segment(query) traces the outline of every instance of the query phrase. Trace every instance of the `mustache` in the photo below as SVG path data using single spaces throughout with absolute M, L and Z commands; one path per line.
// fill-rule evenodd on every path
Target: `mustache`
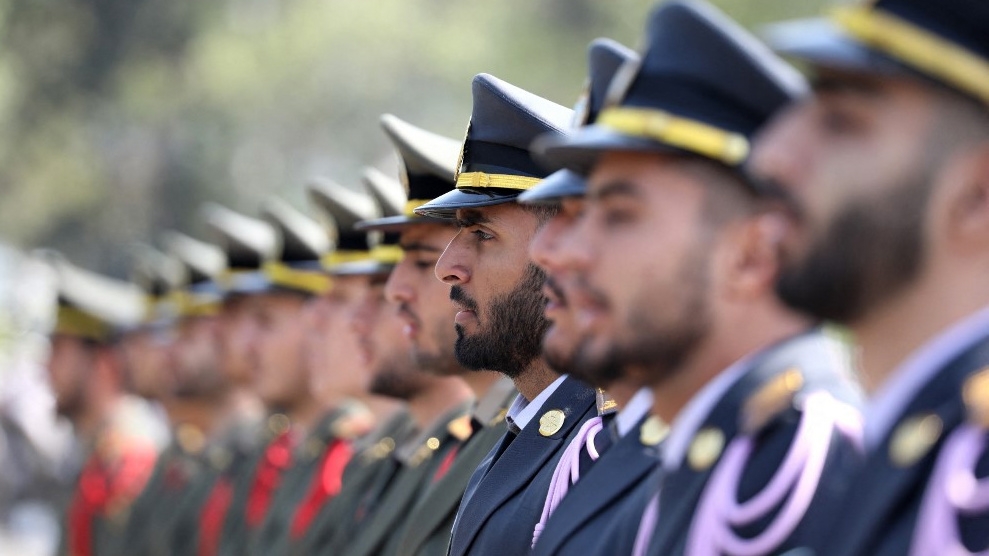
M 468 296 L 460 286 L 452 286 L 450 292 L 450 299 L 454 302 L 462 306 L 465 310 L 477 312 L 478 307 L 477 302 Z
M 779 181 L 768 177 L 756 177 L 750 175 L 749 178 L 758 194 L 785 211 L 798 218 L 802 216 L 803 212 L 800 204 L 793 195 L 788 187 Z
M 415 323 L 419 323 L 420 321 L 419 317 L 413 312 L 407 303 L 403 302 L 399 304 L 397 311 L 398 314 L 404 316 Z
M 561 304 L 566 305 L 567 303 L 567 298 L 564 291 L 557 281 L 551 276 L 546 276 L 544 282 L 544 286 L 549 289 Z

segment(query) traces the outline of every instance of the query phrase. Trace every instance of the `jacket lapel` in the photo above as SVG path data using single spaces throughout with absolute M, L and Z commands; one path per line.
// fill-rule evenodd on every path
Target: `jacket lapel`
M 890 446 L 894 431 L 888 431 L 881 444 L 867 457 L 839 511 L 835 512 L 842 535 L 836 536 L 830 548 L 838 549 L 844 554 L 861 554 L 876 540 L 876 531 L 884 522 L 893 520 L 893 512 L 904 512 L 914 499 L 922 496 L 938 453 L 945 438 L 965 419 L 964 408 L 960 399 L 962 384 L 971 373 L 984 367 L 989 360 L 989 339 L 986 339 L 934 375 L 898 418 L 897 423 L 913 415 L 936 413 L 943 423 L 942 432 L 936 444 L 932 446 L 925 456 L 912 465 L 905 467 L 895 465 L 890 459 Z M 911 539 L 904 539 L 906 550 Z M 912 504 L 912 511 L 916 511 L 916 504 Z
M 566 417 L 561 428 L 553 435 L 544 438 L 539 432 L 538 416 L 530 422 L 498 459 L 492 465 L 490 461 L 494 451 L 485 460 L 490 468 L 478 481 L 472 495 L 466 501 L 455 528 L 451 548 L 451 555 L 461 555 L 465 553 L 488 518 L 510 498 L 519 491 L 525 488 L 553 456 L 558 454 L 567 437 L 580 421 L 582 416 L 594 401 L 594 390 L 572 378 L 567 377 L 539 410 L 561 409 Z M 475 477 L 483 470 L 483 463 Z
M 421 503 L 416 506 L 415 515 L 420 517 L 414 529 L 410 527 L 403 542 L 402 552 L 406 554 L 415 554 L 418 550 L 448 518 L 458 507 L 465 491 L 465 487 L 481 461 L 502 435 L 503 424 L 499 423 L 485 428 L 477 432 L 461 450 L 445 477 L 430 489 Z
M 587 475 L 579 480 L 567 494 L 554 514 L 555 519 L 551 518 L 536 547 L 536 554 L 554 554 L 574 533 L 616 500 L 625 495 L 647 477 L 649 472 L 655 468 L 659 460 L 653 448 L 644 446 L 639 439 L 641 422 L 626 434 L 591 467 Z

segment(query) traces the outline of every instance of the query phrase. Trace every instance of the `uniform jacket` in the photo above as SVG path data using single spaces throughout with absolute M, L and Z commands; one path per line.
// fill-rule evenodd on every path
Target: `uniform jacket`
M 454 556 L 490 554 L 495 555 L 528 553 L 531 548 L 532 532 L 539 519 L 552 476 L 558 459 L 583 422 L 597 414 L 594 389 L 569 376 L 559 386 L 538 411 L 537 415 L 503 451 L 499 458 L 498 453 L 509 437 L 504 437 L 488 455 L 471 478 L 456 517 L 450 552 Z M 561 428 L 549 436 L 543 436 L 539 431 L 538 417 L 553 409 L 563 411 L 566 417 Z

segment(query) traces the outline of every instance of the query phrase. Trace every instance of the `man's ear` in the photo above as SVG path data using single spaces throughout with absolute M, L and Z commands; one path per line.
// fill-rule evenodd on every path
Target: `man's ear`
M 783 216 L 775 212 L 767 211 L 729 225 L 729 239 L 726 274 L 729 295 L 737 299 L 749 299 L 759 296 L 768 289 L 772 289 L 778 269 L 778 261 L 779 245 L 785 231 L 786 222 Z
M 986 253 L 989 248 L 989 143 L 983 143 L 955 156 L 946 164 L 938 182 L 934 184 L 932 198 L 936 198 L 941 188 L 946 196 L 942 201 L 947 203 L 945 230 L 953 250 L 959 250 L 960 254 L 977 253 Z

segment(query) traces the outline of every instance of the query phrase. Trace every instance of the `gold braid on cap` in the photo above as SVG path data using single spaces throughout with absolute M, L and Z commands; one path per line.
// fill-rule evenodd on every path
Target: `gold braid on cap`
M 271 261 L 264 264 L 263 270 L 268 280 L 276 286 L 318 295 L 325 293 L 331 288 L 332 282 L 331 278 L 317 271 L 296 269 L 282 263 Z
M 989 64 L 984 57 L 894 15 L 866 7 L 846 7 L 833 10 L 832 18 L 842 29 L 854 38 L 868 46 L 889 55 L 964 91 L 975 96 L 984 102 L 989 103 Z
M 612 107 L 602 111 L 598 117 L 596 124 L 625 135 L 653 140 L 670 146 L 688 151 L 734 166 L 745 160 L 750 150 L 750 144 L 745 136 L 724 130 L 699 121 L 678 117 L 661 110 L 644 108 Z

